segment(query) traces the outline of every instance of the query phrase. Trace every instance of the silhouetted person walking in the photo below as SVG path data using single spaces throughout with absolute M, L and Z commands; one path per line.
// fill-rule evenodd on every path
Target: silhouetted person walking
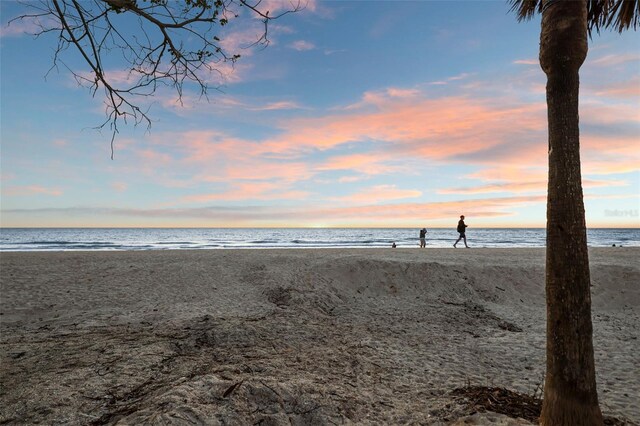
M 457 232 L 459 233 L 459 237 L 453 245 L 455 249 L 457 244 L 462 238 L 464 241 L 465 247 L 468 248 L 470 247 L 467 244 L 466 237 L 466 233 L 465 235 L 467 225 L 464 222 L 465 215 L 461 215 L 457 227 Z
M 422 228 L 424 229 L 421 229 L 419 234 L 420 244 L 420 248 L 425 248 L 426 246 L 426 232 L 427 234 L 426 228 Z

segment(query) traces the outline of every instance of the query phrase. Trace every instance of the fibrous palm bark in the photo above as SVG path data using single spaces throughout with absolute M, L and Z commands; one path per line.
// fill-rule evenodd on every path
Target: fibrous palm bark
M 588 49 L 587 31 L 587 1 L 564 1 L 544 0 L 543 5 L 540 51 L 540 64 L 547 77 L 546 91 L 548 110 L 549 170 L 547 214 L 546 292 L 547 302 L 547 366 L 543 407 L 540 421 L 541 425 L 602 425 L 603 421 L 599 406 L 596 387 L 591 314 L 590 278 L 581 174 L 578 107 L 579 83 L 579 70 L 586 57 Z

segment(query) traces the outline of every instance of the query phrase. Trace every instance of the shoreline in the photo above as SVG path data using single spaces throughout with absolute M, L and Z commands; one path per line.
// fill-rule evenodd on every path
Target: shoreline
M 419 248 L 419 231 L 410 229 L 333 228 L 250 229 L 158 229 L 154 228 L 122 229 L 93 229 L 45 229 L 3 230 L 0 252 L 57 251 L 122 251 L 184 249 L 269 249 L 323 249 L 392 248 L 392 242 L 399 248 Z M 544 229 L 475 228 L 467 234 L 469 245 L 473 248 L 546 248 L 546 233 Z M 593 248 L 618 246 L 640 247 L 640 229 L 589 229 L 588 234 L 588 245 Z M 459 234 L 453 229 L 432 229 L 428 229 L 426 241 L 428 249 L 451 248 Z
M 545 322 L 544 281 L 545 248 L 419 249 L 252 249 L 26 252 L 3 252 L 0 258 L 2 293 L 0 300 L 0 362 L 1 366 L 0 420 L 13 424 L 36 422 L 86 424 L 98 419 L 131 424 L 188 419 L 197 422 L 253 423 L 262 420 L 273 424 L 304 423 L 409 423 L 442 424 L 470 415 L 449 392 L 466 384 L 503 387 L 532 395 L 544 372 Z M 640 265 L 640 248 L 590 248 L 595 353 L 599 395 L 603 413 L 640 423 L 640 378 L 635 370 L 640 350 L 637 327 L 640 317 Z
M 241 250 L 252 251 L 253 247 L 226 247 L 222 248 L 181 248 L 177 249 L 173 248 L 163 249 L 132 249 L 122 250 L 118 249 L 106 250 L 83 249 L 73 250 L 48 250 L 12 251 L 3 251 L 0 253 L 18 253 L 22 254 L 33 253 L 62 253 L 66 252 L 95 253 L 122 252 L 190 252 L 215 251 L 222 251 L 226 250 L 233 251 Z M 370 246 L 348 247 L 268 247 L 269 250 L 281 250 L 285 251 L 306 250 L 343 250 L 348 251 L 371 250 L 379 251 L 390 250 L 403 250 L 407 252 L 430 250 L 432 251 L 447 250 L 464 250 L 464 246 L 454 248 L 451 243 L 451 247 L 444 247 L 428 246 L 422 249 L 419 248 L 417 238 L 416 241 L 416 247 L 400 247 L 393 249 L 389 246 Z M 524 246 L 510 247 L 476 247 L 470 246 L 469 249 L 482 250 L 545 250 L 547 247 L 538 246 L 522 247 Z M 621 249 L 640 250 L 640 246 L 588 246 L 588 250 L 598 250 Z

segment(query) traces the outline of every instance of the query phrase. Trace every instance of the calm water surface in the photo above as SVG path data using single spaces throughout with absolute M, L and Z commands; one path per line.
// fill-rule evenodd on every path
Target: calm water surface
M 390 247 L 394 241 L 398 247 L 418 247 L 419 229 L 386 228 L 382 229 L 360 228 L 314 228 L 278 229 L 180 228 L 2 228 L 0 232 L 0 251 L 55 251 L 78 250 L 136 250 L 249 248 L 256 249 L 283 248 L 361 248 Z M 468 228 L 467 233 L 468 244 L 473 247 L 545 247 L 545 229 L 502 229 Z M 618 245 L 627 246 L 640 246 L 640 229 L 588 229 L 588 244 L 593 247 Z M 454 229 L 428 229 L 427 247 L 451 247 L 458 235 Z

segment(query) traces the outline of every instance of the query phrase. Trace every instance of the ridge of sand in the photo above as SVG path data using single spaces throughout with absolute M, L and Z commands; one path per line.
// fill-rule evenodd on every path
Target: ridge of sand
M 464 385 L 500 386 L 533 395 L 540 387 L 544 371 L 545 325 L 544 276 L 544 249 L 315 249 L 311 250 L 248 250 L 4 253 L 0 254 L 0 423 L 131 424 L 449 424 L 529 424 L 495 414 L 473 415 L 449 392 Z M 639 330 L 640 298 L 640 248 L 599 248 L 590 250 L 595 351 L 599 395 L 603 413 L 640 424 Z

